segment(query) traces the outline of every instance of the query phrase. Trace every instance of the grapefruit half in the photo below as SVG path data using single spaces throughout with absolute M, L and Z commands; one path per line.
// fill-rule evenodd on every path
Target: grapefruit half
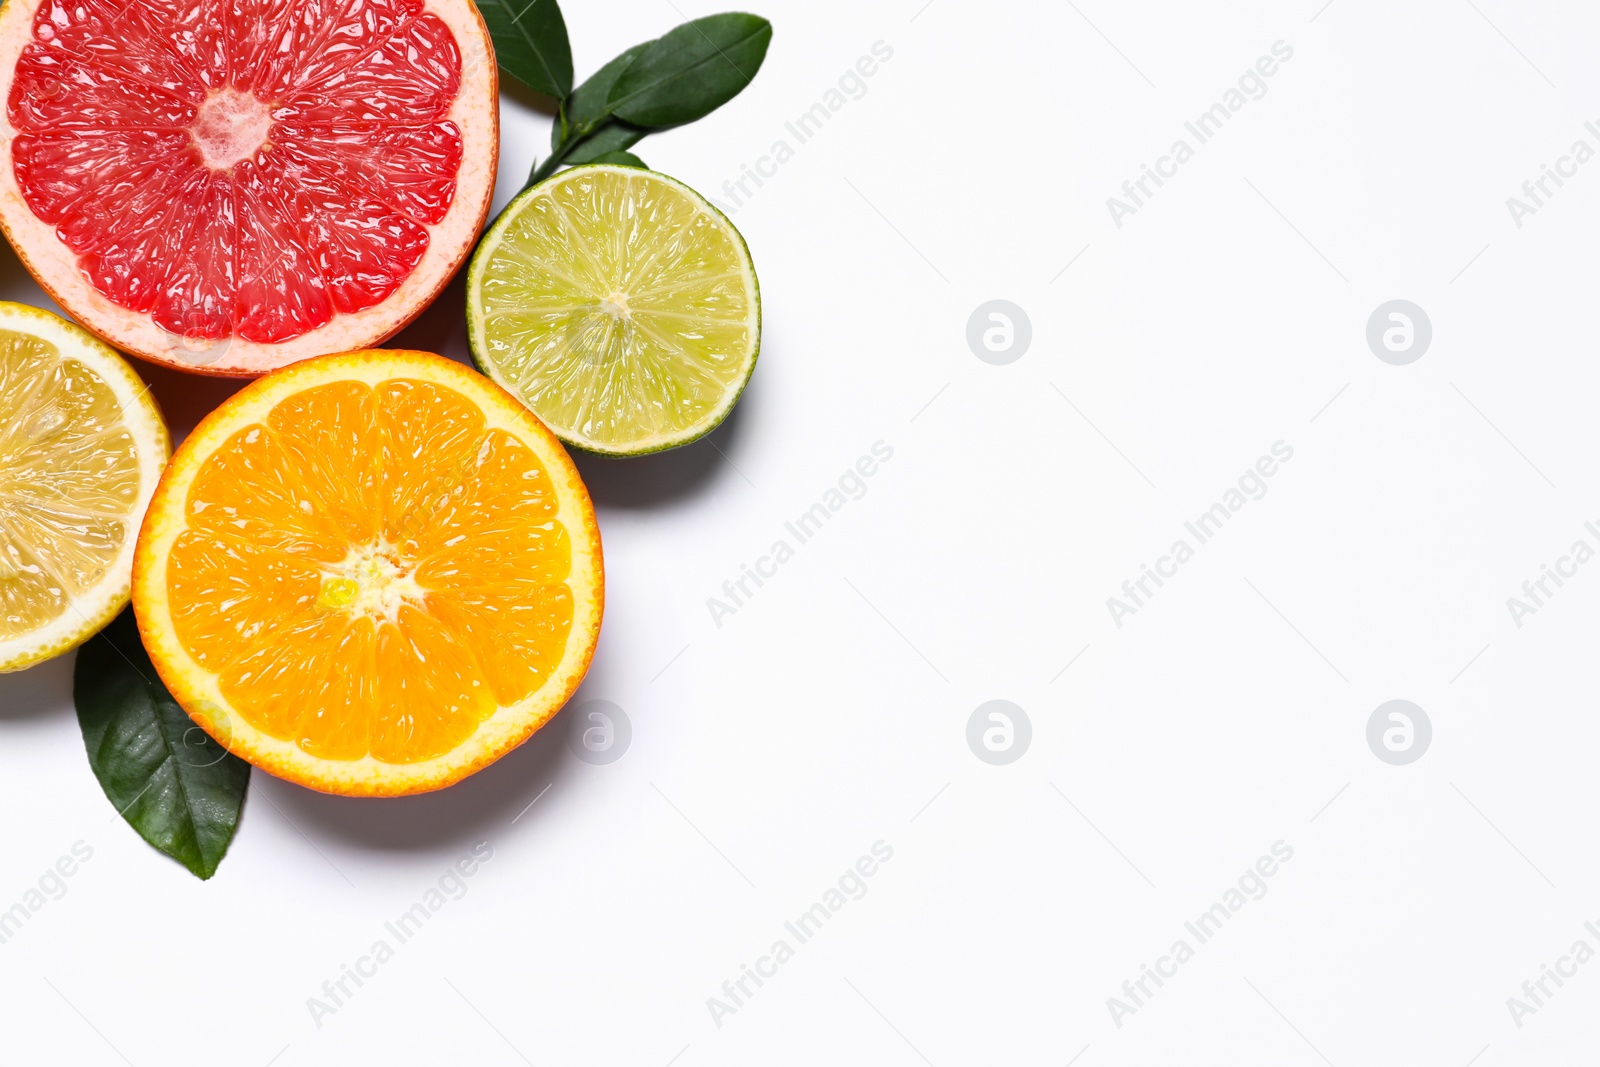
M 472 0 L 8 0 L 0 13 L 0 222 L 28 270 L 62 307 L 110 344 L 148 360 L 200 373 L 249 377 L 312 356 L 366 347 L 400 329 L 432 300 L 464 259 L 483 223 L 493 189 L 498 149 L 497 72 L 488 34 Z

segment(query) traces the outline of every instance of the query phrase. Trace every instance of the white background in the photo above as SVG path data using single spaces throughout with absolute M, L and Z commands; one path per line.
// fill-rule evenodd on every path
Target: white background
M 632 746 L 610 766 L 581 763 L 567 748 L 568 711 L 516 753 L 445 794 L 381 802 L 322 797 L 256 772 L 238 836 L 214 880 L 202 884 L 122 824 L 90 774 L 71 704 L 71 656 L 0 681 L 0 909 L 81 839 L 94 856 L 0 953 L 0 1060 L 34 1064 L 729 1064 L 1565 1064 L 1593 1059 L 1600 962 L 1584 966 L 1518 1027 L 1506 1002 L 1600 921 L 1600 863 L 1594 847 L 1598 565 L 1585 567 L 1518 628 L 1505 602 L 1600 519 L 1594 323 L 1600 160 L 1587 164 L 1518 228 L 1505 203 L 1600 119 L 1600 15 L 1584 5 L 1477 0 L 1179 3 L 764 2 L 777 32 L 752 88 L 704 122 L 642 142 L 645 161 L 734 206 L 723 186 L 785 139 L 795 153 L 733 213 L 760 271 L 765 318 L 762 359 L 736 415 L 707 442 L 647 461 L 579 461 L 599 507 L 609 580 L 605 632 L 580 700 L 613 700 L 632 720 Z M 1294 459 L 1120 629 L 1105 604 L 1280 439 Z M 719 628 L 706 605 L 879 440 L 894 450 L 866 489 Z M 320 1027 L 306 1005 L 478 841 L 494 859 Z M 894 858 L 735 1013 L 715 1021 L 707 1004 L 880 839 Z M 566 7 L 580 80 L 621 49 L 714 5 L 570 2 Z M 968 716 L 989 699 L 1013 700 L 1032 718 L 1032 746 L 1008 767 L 981 763 L 965 742 Z M 1367 718 L 1389 699 L 1414 700 L 1433 722 L 1432 747 L 1408 767 L 1385 764 L 1366 745 Z M 1434 340 L 1412 365 L 1382 363 L 1364 340 L 1373 309 L 1400 297 L 1427 311 Z M 965 341 L 969 314 L 996 297 L 1026 309 L 1033 343 L 1014 364 L 980 362 Z M 1183 930 L 1279 840 L 1294 856 L 1208 945 Z M 506 97 L 498 210 L 548 144 L 548 117 Z M 1279 40 L 1294 54 L 1207 145 L 1183 130 Z M 881 40 L 894 54 L 807 144 L 785 130 Z M 1105 202 L 1182 136 L 1196 155 L 1119 229 Z M 1118 1027 L 1106 1002 L 1182 937 L 1196 956 Z M 179 433 L 233 388 L 146 369 Z M 399 341 L 465 358 L 459 284 Z M 46 302 L 7 252 L 0 296 Z

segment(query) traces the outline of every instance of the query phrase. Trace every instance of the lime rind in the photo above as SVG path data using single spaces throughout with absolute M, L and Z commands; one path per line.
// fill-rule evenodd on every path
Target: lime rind
M 658 172 L 596 163 L 563 171 L 518 195 L 489 228 L 469 266 L 467 284 L 468 334 L 474 361 L 483 372 L 523 402 L 567 445 L 606 456 L 636 456 L 682 446 L 707 435 L 723 421 L 742 395 L 759 356 L 761 319 L 759 286 L 744 238 L 723 214 L 691 188 Z

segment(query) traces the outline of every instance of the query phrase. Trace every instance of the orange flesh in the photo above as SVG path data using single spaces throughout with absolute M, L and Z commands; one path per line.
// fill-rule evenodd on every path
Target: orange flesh
M 452 389 L 417 380 L 394 379 L 375 386 L 345 380 L 304 390 L 276 404 L 265 421 L 242 428 L 207 458 L 191 485 L 185 508 L 186 529 L 172 545 L 167 572 L 168 597 L 177 638 L 202 668 L 217 675 L 221 692 L 235 712 L 261 731 L 323 759 L 413 763 L 457 748 L 498 707 L 515 703 L 537 690 L 561 661 L 575 610 L 567 579 L 573 555 L 553 485 L 533 449 L 508 431 L 487 426 L 480 408 Z

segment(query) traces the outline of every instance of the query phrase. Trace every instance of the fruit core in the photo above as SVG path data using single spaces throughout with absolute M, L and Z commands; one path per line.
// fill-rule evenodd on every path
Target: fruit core
M 345 562 L 323 571 L 317 605 L 326 610 L 344 610 L 355 616 L 370 616 L 376 621 L 396 621 L 401 605 L 408 601 L 415 605 L 423 603 L 427 592 L 415 581 L 409 561 L 401 560 L 393 546 L 381 539 L 373 544 L 352 548 Z
M 211 91 L 198 107 L 196 118 L 189 130 L 206 166 L 213 170 L 227 170 L 236 163 L 252 156 L 267 143 L 267 137 L 272 121 L 268 105 L 249 93 L 230 88 Z

